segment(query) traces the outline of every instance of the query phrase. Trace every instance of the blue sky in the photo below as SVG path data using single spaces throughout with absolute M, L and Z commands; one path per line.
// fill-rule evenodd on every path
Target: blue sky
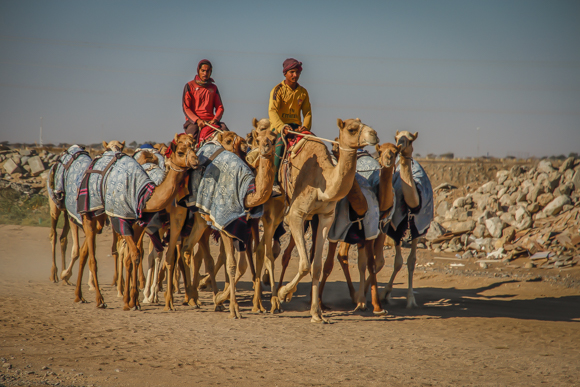
M 263 1 L 80 1 L 0 1 L 0 141 L 23 142 L 38 141 L 41 116 L 44 143 L 93 143 L 112 140 L 168 142 L 182 127 L 181 97 L 184 84 L 193 78 L 198 60 L 208 57 L 214 65 L 213 75 L 226 107 L 223 121 L 242 136 L 250 130 L 252 117 L 266 117 L 269 91 L 282 80 L 282 61 L 293 56 L 305 64 L 300 82 L 309 92 L 313 108 L 313 131 L 323 137 L 337 137 L 336 119 L 358 117 L 378 131 L 381 142 L 392 141 L 396 130 L 419 131 L 414 150 L 420 154 L 453 152 L 459 157 L 479 154 L 527 156 L 557 155 L 580 151 L 580 2 L 576 1 L 301 1 L 285 2 Z

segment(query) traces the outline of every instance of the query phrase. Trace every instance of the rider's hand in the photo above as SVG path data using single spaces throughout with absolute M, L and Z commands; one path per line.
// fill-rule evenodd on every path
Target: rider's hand
M 200 119 L 199 118 L 196 122 L 196 124 L 197 124 L 199 128 L 204 128 L 202 127 L 206 126 L 204 121 Z
M 285 135 L 289 134 L 288 133 L 288 131 L 292 130 L 291 126 L 287 125 L 285 125 L 282 130 L 282 134 Z
M 217 122 L 215 119 L 213 119 L 207 122 L 208 124 L 216 126 Z

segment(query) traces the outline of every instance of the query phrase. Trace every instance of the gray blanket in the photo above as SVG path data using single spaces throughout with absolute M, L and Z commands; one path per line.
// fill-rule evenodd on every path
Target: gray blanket
M 120 158 L 108 171 L 104 177 L 103 190 L 101 194 L 101 181 L 103 177 L 97 173 L 90 174 L 88 183 L 89 205 L 86 211 L 91 212 L 99 210 L 104 208 L 106 213 L 111 216 L 126 219 L 137 219 L 140 213 L 139 202 L 141 195 L 148 184 L 154 184 L 145 171 L 137 161 L 131 157 L 126 156 Z M 104 170 L 114 156 L 118 152 L 110 151 L 106 151 L 93 167 L 94 170 Z
M 77 211 L 77 206 L 76 201 L 80 184 L 85 171 L 86 171 L 92 161 L 89 155 L 83 154 L 76 158 L 65 173 L 64 166 L 72 159 L 75 154 L 83 151 L 84 149 L 77 145 L 73 145 L 66 151 L 67 153 L 61 156 L 61 163 L 56 163 L 51 167 L 55 169 L 52 182 L 47 179 L 47 190 L 52 200 L 56 203 L 64 194 L 64 204 L 68 213 L 78 224 L 82 224 L 81 218 Z
M 421 199 L 421 208 L 417 214 L 410 214 L 409 209 L 404 200 L 402 189 L 402 181 L 400 175 L 400 168 L 398 165 L 393 177 L 393 187 L 395 194 L 395 199 L 397 204 L 392 220 L 393 227 L 397 229 L 399 225 L 407 215 L 414 217 L 414 222 L 419 234 L 424 233 L 429 227 L 433 218 L 433 190 L 429 179 L 425 171 L 417 161 L 412 160 L 412 173 L 414 181 Z
M 251 218 L 260 218 L 263 213 L 263 205 L 259 206 L 251 210 L 245 208 L 244 201 L 247 194 L 255 190 L 255 176 L 249 167 L 236 155 L 228 151 L 222 151 L 205 169 L 199 168 L 190 172 L 188 188 L 190 192 L 181 202 L 188 207 L 196 207 L 205 213 L 209 214 L 215 228 L 222 230 L 233 221 L 248 214 Z M 213 142 L 207 142 L 197 152 L 200 166 L 204 164 L 221 146 Z

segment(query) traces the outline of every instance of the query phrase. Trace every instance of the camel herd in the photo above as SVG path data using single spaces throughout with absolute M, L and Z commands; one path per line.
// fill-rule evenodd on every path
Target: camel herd
M 283 195 L 273 196 L 275 134 L 271 131 L 268 119 L 253 119 L 254 129 L 244 138 L 233 132 L 217 132 L 202 144 L 197 144 L 189 134 L 177 134 L 167 148 L 164 144 L 138 149 L 132 158 L 124 153 L 124 142 L 102 142 L 106 152 L 92 159 L 82 147 L 74 146 L 65 151 L 51 170 L 47 182 L 51 220 L 52 267 L 50 281 L 70 284 L 74 263 L 80 258 L 74 302 L 83 302 L 82 283 L 84 267 L 89 262 L 89 289 L 95 291 L 97 308 L 107 307 L 99 286 L 95 239 L 109 221 L 113 229 L 112 255 L 116 261 L 113 282 L 123 300 L 124 310 L 139 310 L 141 303 L 158 303 L 160 290 L 165 287 L 165 310 L 175 310 L 174 293 L 180 290 L 179 281 L 183 281 L 183 304 L 197 308 L 202 307 L 197 288 L 211 288 L 215 311 L 224 310 L 224 303 L 229 300 L 230 318 L 241 318 L 235 287 L 249 266 L 254 286 L 253 312 L 266 312 L 262 295 L 263 281 L 271 286 L 270 313 L 282 312 L 281 303 L 290 302 L 298 284 L 307 274 L 311 275 L 311 322 L 325 322 L 323 297 L 324 285 L 333 268 L 335 252 L 345 275 L 355 310 L 366 310 L 366 295 L 370 287 L 374 315 L 387 314 L 381 305 L 382 298 L 389 302 L 395 276 L 402 266 L 401 239 L 406 228 L 411 227 L 412 242 L 407 264 L 409 272 L 407 307 L 416 307 L 412 286 L 418 236 L 427 230 L 420 225 L 433 216 L 432 204 L 421 189 L 431 189 L 430 182 L 415 177 L 416 169 L 423 170 L 412 158 L 413 145 L 418 133 L 397 132 L 394 143 L 379 144 L 377 132 L 357 119 L 337 120 L 339 134 L 330 152 L 323 139 L 313 136 L 298 136 L 286 152 L 278 175 Z M 377 274 L 385 264 L 383 247 L 389 228 L 395 231 L 395 268 L 383 294 L 378 291 Z M 290 229 L 291 238 L 282 256 L 282 271 L 277 283 L 274 277 L 276 259 L 282 251 L 276 229 L 283 223 Z M 348 268 L 348 250 L 355 243 L 358 250 L 359 285 L 355 292 Z M 294 247 L 299 251 L 298 273 L 284 285 L 284 276 Z M 210 252 L 210 238 L 219 239 L 220 253 L 214 260 Z M 225 289 L 218 290 L 216 275 L 223 265 L 225 270 Z M 56 262 L 57 238 L 60 243 L 63 270 L 59 277 Z M 71 262 L 65 265 L 69 229 L 73 237 Z M 61 212 L 65 215 L 62 233 L 58 238 L 56 227 Z M 379 154 L 376 160 L 362 149 L 373 145 Z M 310 226 L 313 246 L 307 251 L 306 230 Z M 150 236 L 149 252 L 144 252 L 143 241 L 145 234 Z M 223 202 L 229 212 L 218 214 L 215 207 Z M 214 185 L 230 178 L 234 187 Z M 329 239 L 328 256 L 323 261 L 323 247 Z M 85 233 L 85 241 L 79 246 L 79 227 Z M 199 275 L 203 260 L 207 275 Z

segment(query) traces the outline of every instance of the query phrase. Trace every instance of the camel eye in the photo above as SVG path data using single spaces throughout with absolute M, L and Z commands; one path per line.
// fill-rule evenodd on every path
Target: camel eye
M 185 153 L 183 152 L 177 152 L 178 156 L 183 157 L 185 156 Z

